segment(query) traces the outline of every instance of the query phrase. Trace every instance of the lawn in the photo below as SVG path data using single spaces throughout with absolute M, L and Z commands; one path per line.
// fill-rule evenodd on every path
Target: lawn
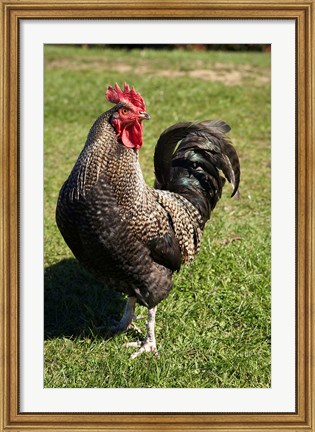
M 264 388 L 271 386 L 271 316 L 270 157 L 270 53 L 133 50 L 55 46 L 45 46 L 45 130 L 44 134 L 45 188 L 45 302 L 44 387 L 93 388 Z M 169 297 L 157 307 L 156 332 L 159 358 L 146 354 L 130 360 L 132 348 L 122 347 L 125 342 L 139 340 L 145 333 L 145 320 L 137 322 L 142 334 L 132 331 L 111 338 L 106 330 L 113 318 L 118 319 L 123 311 L 125 300 L 123 295 L 107 290 L 80 267 L 63 240 L 55 224 L 55 210 L 59 189 L 69 174 L 84 144 L 89 129 L 96 118 L 112 106 L 105 99 L 105 89 L 117 81 L 121 86 L 125 80 L 143 95 L 152 120 L 145 123 L 144 144 L 140 152 L 140 161 L 147 184 L 153 185 L 153 151 L 159 134 L 167 127 L 179 121 L 192 120 L 221 119 L 232 125 L 230 136 L 239 155 L 241 164 L 240 200 L 230 198 L 232 188 L 228 184 L 205 230 L 200 253 L 191 265 L 184 267 L 174 277 L 174 287 Z M 146 315 L 146 308 L 137 306 L 137 314 Z

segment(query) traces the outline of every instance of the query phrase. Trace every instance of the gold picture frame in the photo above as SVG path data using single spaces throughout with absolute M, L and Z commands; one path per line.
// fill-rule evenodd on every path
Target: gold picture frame
M 158 430 L 177 431 L 181 430 L 194 431 L 250 431 L 315 431 L 315 409 L 314 313 L 315 223 L 314 214 L 315 210 L 314 187 L 315 180 L 314 105 L 315 96 L 314 73 L 314 1 L 295 0 L 236 1 L 212 0 L 182 1 L 172 0 L 156 2 L 150 0 L 128 1 L 97 0 L 90 2 L 79 0 L 68 2 L 64 0 L 1 0 L 1 82 L 0 86 L 1 116 L 1 188 L 0 192 L 1 208 L 1 254 L 0 341 L 0 358 L 1 364 L 0 387 L 1 400 L 0 425 L 2 431 L 43 431 L 82 430 L 149 431 Z M 70 18 L 83 19 L 122 18 L 164 18 L 271 19 L 295 19 L 297 32 L 296 38 L 297 154 L 297 194 L 296 291 L 296 407 L 295 413 L 211 414 L 114 414 L 20 413 L 19 408 L 19 216 L 18 190 L 19 174 L 18 170 L 19 150 L 18 128 L 19 118 L 19 26 L 22 19 L 39 19 Z

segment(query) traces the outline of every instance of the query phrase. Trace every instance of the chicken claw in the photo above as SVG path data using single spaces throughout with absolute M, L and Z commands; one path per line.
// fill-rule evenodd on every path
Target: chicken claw
M 153 352 L 155 358 L 158 358 L 159 356 L 156 346 L 156 344 L 145 339 L 142 341 L 132 342 L 128 342 L 123 345 L 126 347 L 140 347 L 140 349 L 132 354 L 129 358 L 133 359 L 135 358 L 144 352 Z

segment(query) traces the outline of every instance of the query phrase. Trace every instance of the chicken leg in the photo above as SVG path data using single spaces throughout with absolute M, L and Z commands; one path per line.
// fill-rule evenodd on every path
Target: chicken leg
M 140 349 L 131 355 L 132 360 L 139 355 L 144 352 L 153 352 L 155 357 L 158 357 L 158 352 L 156 347 L 155 332 L 155 318 L 157 306 L 152 307 L 154 308 L 149 309 L 148 314 L 148 319 L 146 323 L 146 327 L 147 331 L 145 339 L 143 341 L 133 342 L 126 343 L 125 346 L 130 347 L 140 347 Z
M 116 322 L 110 329 L 112 333 L 120 333 L 124 331 L 128 330 L 132 328 L 140 332 L 140 330 L 132 323 L 135 321 L 142 318 L 143 317 L 136 317 L 135 315 L 135 311 L 136 297 L 130 296 L 132 297 L 128 297 L 126 305 L 124 311 L 123 315 L 119 322 Z

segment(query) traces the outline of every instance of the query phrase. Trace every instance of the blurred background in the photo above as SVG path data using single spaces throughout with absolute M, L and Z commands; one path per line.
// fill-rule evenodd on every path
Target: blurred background
M 145 49 L 166 50 L 170 50 L 174 51 L 178 50 L 197 51 L 233 51 L 239 52 L 243 51 L 264 52 L 271 52 L 271 44 L 203 44 L 138 44 L 115 45 L 95 44 L 84 44 L 80 45 L 76 44 L 71 46 L 86 48 L 114 49 L 116 48 L 129 50 L 136 49 Z

